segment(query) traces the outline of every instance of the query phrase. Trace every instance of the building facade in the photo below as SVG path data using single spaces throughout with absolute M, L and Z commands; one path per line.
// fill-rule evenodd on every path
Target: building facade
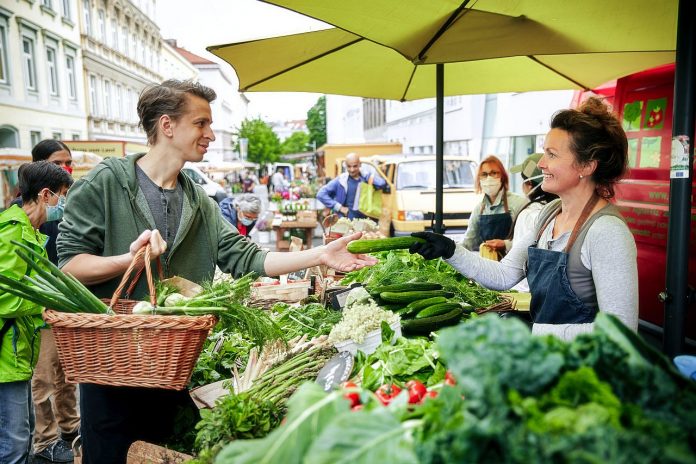
M 82 53 L 80 35 L 79 14 L 76 0 L 26 0 L 22 1 L 3 2 L 0 8 L 0 147 L 30 149 L 41 140 L 46 138 L 65 139 L 81 139 L 87 137 Z
M 83 55 L 88 138 L 92 140 L 121 140 L 138 143 L 146 143 L 145 133 L 139 128 L 136 108 L 139 95 L 146 86 L 163 80 L 160 72 L 161 40 L 159 28 L 152 18 L 155 11 L 155 0 L 128 1 L 124 0 L 78 0 L 79 19 L 81 26 L 81 46 Z

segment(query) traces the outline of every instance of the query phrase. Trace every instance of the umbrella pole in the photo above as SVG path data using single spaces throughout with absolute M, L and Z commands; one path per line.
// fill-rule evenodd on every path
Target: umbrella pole
M 444 234 L 443 219 L 443 183 L 444 161 L 444 134 L 443 130 L 444 116 L 444 64 L 436 64 L 436 143 L 435 147 L 436 151 L 436 190 L 435 219 L 434 232 Z
M 685 318 L 687 306 L 694 302 L 694 292 L 688 287 L 688 272 L 690 240 L 692 179 L 693 167 L 696 96 L 696 28 L 694 22 L 694 4 L 692 0 L 680 0 L 679 4 L 673 116 L 673 135 L 670 177 L 670 196 L 666 274 L 666 290 L 660 294 L 660 300 L 664 302 L 665 310 L 663 349 L 666 355 L 673 357 L 683 352 Z M 685 152 L 676 138 L 685 138 L 688 163 L 687 170 L 675 157 L 675 151 Z

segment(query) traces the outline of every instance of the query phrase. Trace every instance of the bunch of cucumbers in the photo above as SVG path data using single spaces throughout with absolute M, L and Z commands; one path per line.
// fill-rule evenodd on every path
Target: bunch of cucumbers
M 442 284 L 426 282 L 409 282 L 400 284 L 386 285 L 368 288 L 369 293 L 377 300 L 381 307 L 400 315 L 402 332 L 406 335 L 425 335 L 444 327 L 457 324 L 464 317 L 468 317 L 475 309 L 471 306 L 454 299 L 454 294 L 443 289 Z

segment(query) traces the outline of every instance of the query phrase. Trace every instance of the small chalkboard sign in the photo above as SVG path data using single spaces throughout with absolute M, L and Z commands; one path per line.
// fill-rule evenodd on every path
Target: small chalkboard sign
M 350 352 L 344 351 L 339 353 L 332 358 L 327 363 L 319 372 L 316 381 L 326 392 L 328 392 L 334 389 L 344 382 L 348 380 L 352 371 L 354 363 L 353 355 Z

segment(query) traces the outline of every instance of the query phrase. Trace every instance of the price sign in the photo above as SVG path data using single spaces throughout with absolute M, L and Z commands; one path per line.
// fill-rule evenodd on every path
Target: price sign
M 326 392 L 328 392 L 334 389 L 344 382 L 348 380 L 352 371 L 354 363 L 353 355 L 350 352 L 344 351 L 331 358 L 328 362 L 319 372 L 316 381 Z

